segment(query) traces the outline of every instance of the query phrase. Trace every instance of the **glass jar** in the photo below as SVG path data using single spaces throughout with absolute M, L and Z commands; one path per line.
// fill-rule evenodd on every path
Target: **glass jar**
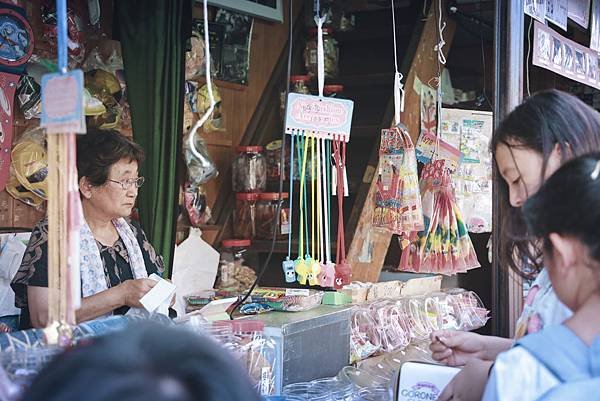
M 266 169 L 266 159 L 263 154 L 263 146 L 240 146 L 236 148 L 237 154 L 233 162 L 232 177 L 232 186 L 234 192 L 260 192 L 265 190 L 267 182 Z
M 235 238 L 246 239 L 254 239 L 256 231 L 255 211 L 259 193 L 236 193 L 236 208 L 234 216 L 234 225 L 233 230 Z
M 279 226 L 275 232 L 276 239 L 285 239 L 289 233 L 291 228 L 291 223 L 289 220 L 289 208 L 287 200 L 289 197 L 289 193 L 282 193 L 280 198 L 280 193 L 261 193 L 257 202 L 256 211 L 256 237 L 262 239 L 272 239 L 273 235 L 273 229 L 276 223 L 277 211 L 280 200 L 283 202 L 280 211 Z
M 310 94 L 309 85 L 311 79 L 311 75 L 291 75 L 290 78 L 290 92 L 293 93 L 306 94 Z M 280 97 L 280 114 L 282 119 L 285 120 L 285 106 L 286 98 L 285 91 L 282 91 Z
M 246 265 L 245 258 L 252 241 L 245 239 L 230 239 L 222 241 L 220 257 L 220 263 L 217 280 L 217 285 L 219 289 L 241 289 L 248 288 L 253 282 L 256 277 L 255 271 Z
M 324 96 L 328 97 L 343 98 L 344 85 L 339 85 L 335 84 L 337 85 L 324 85 L 323 92 Z
M 325 78 L 335 78 L 338 74 L 339 51 L 337 42 L 332 35 L 334 30 L 329 27 L 323 27 L 324 69 Z M 317 28 L 313 27 L 310 31 L 311 39 L 307 42 L 304 53 L 305 68 L 310 76 L 316 76 L 318 72 L 317 49 Z
M 289 170 L 290 152 L 289 143 L 286 143 L 286 147 L 284 151 L 284 168 L 282 169 L 281 162 L 281 152 L 282 140 L 275 140 L 266 145 L 265 150 L 266 148 L 265 154 L 267 161 L 267 180 L 279 180 L 282 171 L 284 175 L 283 180 L 287 179 L 289 175 Z

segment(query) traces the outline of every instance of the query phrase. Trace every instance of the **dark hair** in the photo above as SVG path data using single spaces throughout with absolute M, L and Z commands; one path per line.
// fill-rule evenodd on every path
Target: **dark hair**
M 563 162 L 580 155 L 600 150 L 600 114 L 577 98 L 564 92 L 555 89 L 536 93 L 521 104 L 502 121 L 492 136 L 490 147 L 493 153 L 501 143 L 512 149 L 516 147 L 530 149 L 543 156 L 543 167 L 539 177 L 544 178 L 549 157 L 556 145 L 560 148 Z M 535 239 L 527 233 L 521 210 L 510 206 L 508 185 L 502 179 L 498 179 L 498 190 L 500 207 L 502 239 L 500 245 L 500 261 L 503 266 L 507 265 L 521 275 L 529 277 L 528 272 L 523 270 L 523 264 L 526 260 L 534 273 L 541 269 L 541 252 L 535 245 Z
M 97 339 L 88 345 L 79 346 L 60 355 L 39 373 L 21 401 L 148 401 L 258 401 L 259 397 L 255 391 L 246 372 L 233 359 L 229 352 L 209 339 L 183 329 L 151 323 L 133 325 L 121 332 L 113 333 Z
M 89 129 L 87 134 L 83 135 L 77 137 L 77 166 L 79 178 L 86 177 L 93 186 L 100 186 L 105 184 L 108 178 L 110 167 L 121 160 L 135 161 L 139 165 L 143 162 L 144 156 L 144 151 L 138 144 L 114 130 L 109 130 Z
M 568 162 L 549 178 L 539 191 L 526 202 L 523 208 L 524 219 L 531 233 L 544 240 L 545 249 L 552 249 L 548 238 L 551 233 L 555 233 L 573 237 L 580 241 L 588 248 L 590 257 L 600 263 L 600 242 L 598 236 L 600 232 L 600 177 L 592 174 L 600 167 L 600 151 L 577 158 Z

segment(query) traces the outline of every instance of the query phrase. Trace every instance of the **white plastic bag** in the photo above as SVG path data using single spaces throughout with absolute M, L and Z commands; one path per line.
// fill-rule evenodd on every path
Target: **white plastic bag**
M 201 238 L 202 230 L 195 228 L 190 228 L 189 237 L 175 248 L 172 281 L 177 286 L 176 301 L 174 308 L 177 312 L 179 316 L 184 316 L 186 304 L 184 297 L 198 292 L 203 290 L 212 289 L 216 278 L 219 262 L 219 253 Z

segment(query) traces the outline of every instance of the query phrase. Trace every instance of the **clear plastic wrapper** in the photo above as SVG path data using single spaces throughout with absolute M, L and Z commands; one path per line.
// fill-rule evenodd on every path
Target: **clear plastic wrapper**
M 237 154 L 233 161 L 232 178 L 232 186 L 234 192 L 263 192 L 267 184 L 267 171 L 266 159 L 263 154 L 263 148 L 260 146 L 241 146 L 237 148 Z
M 315 308 L 321 304 L 324 293 L 323 291 L 311 290 L 303 290 L 302 294 L 289 293 L 289 290 L 276 288 L 257 288 L 252 294 L 252 301 L 267 304 L 275 310 L 280 311 L 296 312 L 309 310 Z
M 192 186 L 199 186 L 207 182 L 218 175 L 218 171 L 216 165 L 210 157 L 209 153 L 203 138 L 199 135 L 195 135 L 194 140 L 194 144 L 195 152 L 190 148 L 189 137 L 194 131 L 190 131 L 184 139 L 183 151 L 186 164 L 188 171 L 188 177 L 189 181 Z
M 6 188 L 10 195 L 29 205 L 36 207 L 40 206 L 47 195 L 47 177 L 48 171 L 47 166 L 46 143 L 46 137 L 43 129 L 39 128 L 35 128 L 22 134 L 18 142 L 14 146 L 11 155 L 11 176 Z
M 351 363 L 357 362 L 375 354 L 403 351 L 426 340 L 433 331 L 445 329 L 462 330 L 473 330 L 484 326 L 488 319 L 488 312 L 477 295 L 473 292 L 460 289 L 451 289 L 443 292 L 432 293 L 425 296 L 409 297 L 393 300 L 382 300 L 365 303 L 355 307 L 352 312 L 351 329 Z
M 9 401 L 15 401 L 21 398 L 25 391 L 31 384 L 40 371 L 57 355 L 64 350 L 59 347 L 46 347 L 44 348 L 31 348 L 27 349 L 1 352 L 0 360 L 1 366 L 5 374 L 4 379 L 9 381 L 8 385 L 3 385 L 3 390 L 7 390 L 7 395 L 10 397 L 2 400 Z
M 183 195 L 184 206 L 188 216 L 190 223 L 192 227 L 199 227 L 210 219 L 210 212 L 208 208 L 205 192 L 201 187 L 195 187 L 191 185 L 187 185 Z
M 35 80 L 33 77 L 27 75 L 23 75 L 20 80 L 16 92 L 16 97 L 21 111 L 26 119 L 39 118 L 41 115 L 41 86 Z
M 276 344 L 274 340 L 269 337 L 264 335 L 264 322 L 255 320 L 244 320 L 239 320 L 215 322 L 214 325 L 219 326 L 230 327 L 233 334 L 233 345 L 231 349 L 239 361 L 246 369 L 257 391 L 262 395 L 272 395 L 275 391 L 275 367 L 277 360 Z

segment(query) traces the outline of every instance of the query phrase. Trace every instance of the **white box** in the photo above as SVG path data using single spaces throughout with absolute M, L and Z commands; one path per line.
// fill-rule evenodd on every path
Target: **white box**
M 459 368 L 450 367 L 439 365 L 429 364 L 418 362 L 407 362 L 402 365 L 398 382 L 397 396 L 396 401 L 433 401 L 437 400 L 439 395 L 446 386 L 460 370 Z

